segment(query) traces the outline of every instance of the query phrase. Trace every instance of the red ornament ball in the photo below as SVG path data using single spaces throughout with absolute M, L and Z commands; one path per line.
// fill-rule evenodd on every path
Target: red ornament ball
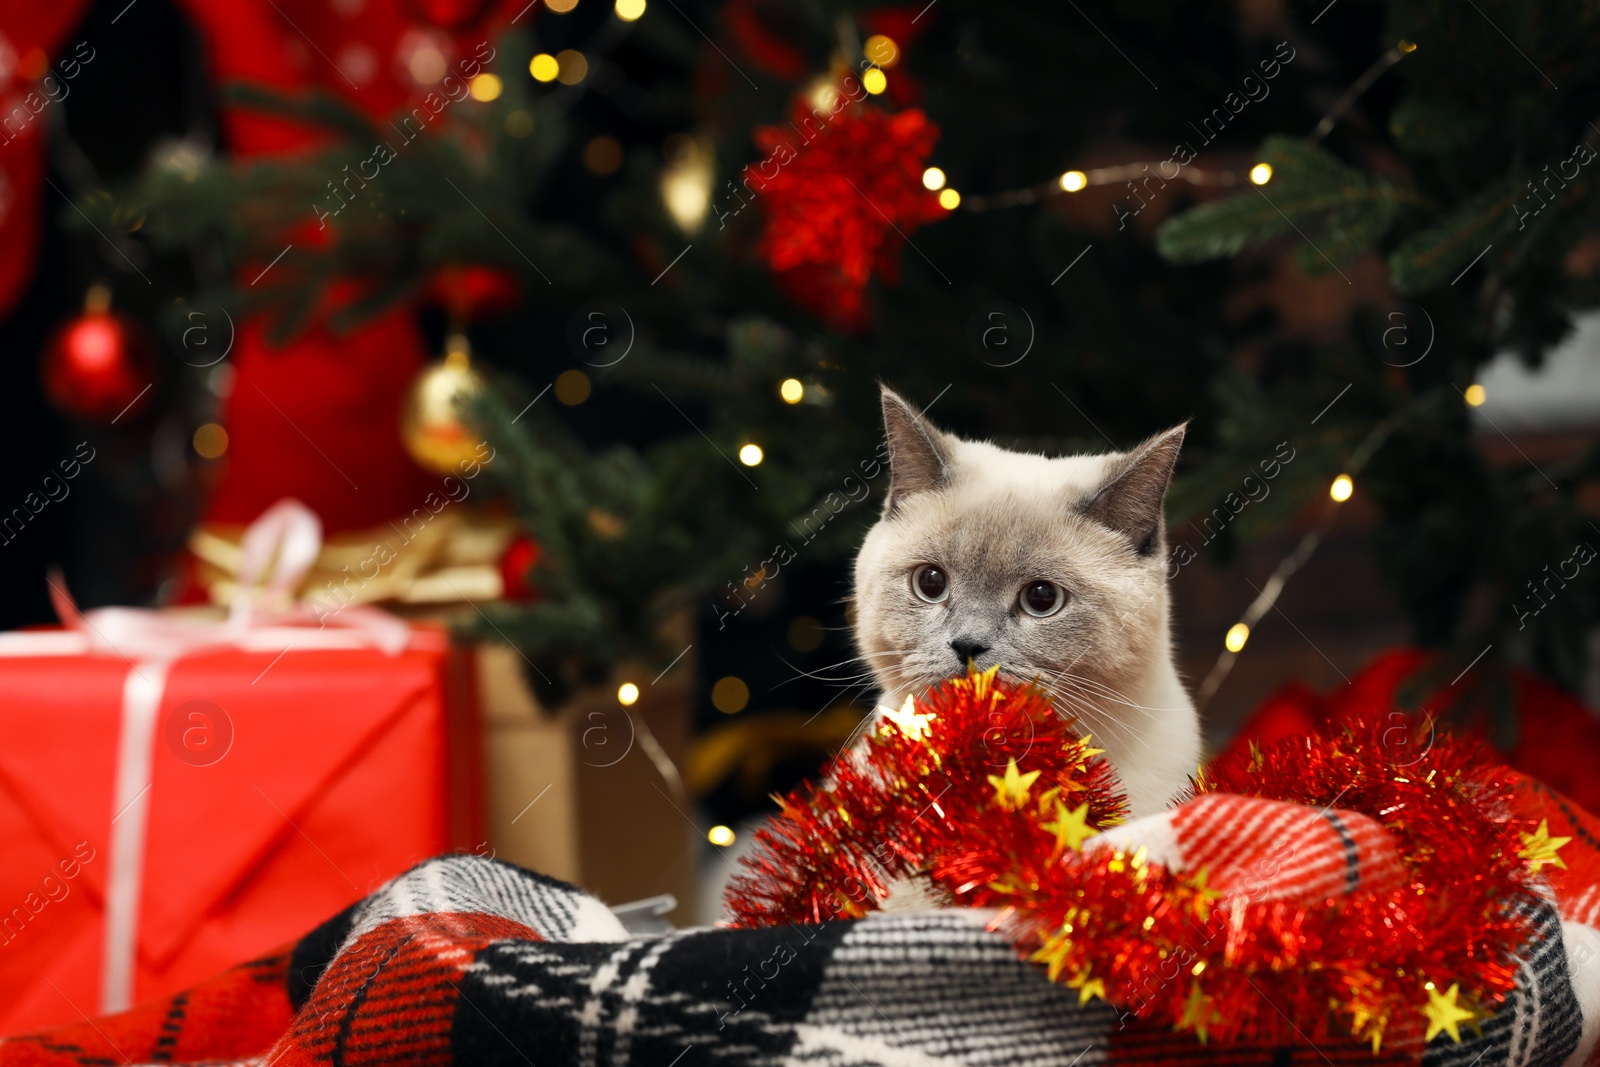
M 502 595 L 505 599 L 516 602 L 527 602 L 539 599 L 539 589 L 530 579 L 542 556 L 542 550 L 538 543 L 526 534 L 519 534 L 509 544 L 500 557 L 499 568 L 502 581 Z
M 85 421 L 108 424 L 137 414 L 148 403 L 157 372 L 154 345 L 146 329 L 133 318 L 99 307 L 91 307 L 53 333 L 46 346 L 41 371 L 46 395 L 61 412 Z

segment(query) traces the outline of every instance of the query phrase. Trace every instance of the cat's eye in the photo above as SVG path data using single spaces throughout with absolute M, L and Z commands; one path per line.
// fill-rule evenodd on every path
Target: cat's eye
M 1067 598 L 1066 591 L 1059 585 L 1051 581 L 1037 580 L 1026 585 L 1019 595 L 1019 603 L 1023 610 L 1033 617 L 1043 618 L 1056 614 L 1064 605 Z
M 928 603 L 941 603 L 948 597 L 949 585 L 948 577 L 942 569 L 933 564 L 923 564 L 914 570 L 911 577 L 912 589 L 919 598 Z

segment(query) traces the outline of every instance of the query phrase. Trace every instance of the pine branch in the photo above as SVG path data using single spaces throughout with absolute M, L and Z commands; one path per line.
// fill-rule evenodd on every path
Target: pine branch
M 1459 207 L 1438 223 L 1405 241 L 1388 258 L 1391 279 L 1397 290 L 1404 293 L 1419 293 L 1450 282 L 1497 237 L 1508 231 L 1513 208 L 1521 195 L 1508 181 L 1500 181 Z
M 1263 159 L 1272 166 L 1272 178 L 1266 187 L 1201 206 L 1166 221 L 1156 233 L 1158 252 L 1175 263 L 1193 263 L 1230 256 L 1271 239 L 1300 231 L 1337 265 L 1370 248 L 1387 231 L 1399 206 L 1416 200 L 1410 191 L 1341 163 L 1327 152 L 1296 139 L 1273 137 L 1264 144 Z

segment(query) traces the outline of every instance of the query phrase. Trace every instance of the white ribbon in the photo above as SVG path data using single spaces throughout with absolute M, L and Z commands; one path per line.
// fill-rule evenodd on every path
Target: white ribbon
M 222 649 L 282 653 L 294 649 L 376 648 L 395 656 L 409 644 L 410 627 L 401 620 L 371 607 L 347 606 L 334 613 L 318 613 L 291 600 L 294 592 L 319 556 L 323 529 L 318 516 L 299 501 L 285 498 L 265 511 L 244 533 L 236 594 L 224 623 L 155 610 L 111 607 L 80 612 L 58 578 L 50 581 L 52 600 L 66 630 L 0 634 L 0 657 L 114 654 L 132 663 L 124 685 L 117 752 L 106 899 L 100 1010 L 106 1013 L 124 1010 L 133 1004 L 139 918 L 158 718 L 168 672 L 176 660 L 199 651 Z M 258 582 L 265 609 L 256 605 Z
M 101 1001 L 101 1013 L 123 1010 L 132 1005 L 139 911 L 152 777 L 152 767 L 159 710 L 170 660 L 147 660 L 133 666 L 125 680 L 118 746 L 105 911 Z

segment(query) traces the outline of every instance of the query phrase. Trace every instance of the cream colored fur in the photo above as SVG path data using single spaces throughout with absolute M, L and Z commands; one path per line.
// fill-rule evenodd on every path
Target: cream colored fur
M 1200 760 L 1197 712 L 1175 669 L 1160 505 L 1183 432 L 1181 427 L 1151 439 L 1132 452 L 1047 458 L 956 438 L 932 427 L 910 406 L 886 389 L 884 401 L 892 470 L 889 502 L 861 548 L 855 566 L 856 640 L 881 689 L 880 703 L 891 706 L 966 668 L 951 641 L 969 641 L 986 646 L 975 666 L 998 665 L 1018 681 L 1040 681 L 1062 712 L 1076 716 L 1121 775 L 1135 818 L 1159 810 L 1184 786 Z M 1065 607 L 1049 618 L 1035 618 L 1018 608 L 1019 590 L 1037 579 L 1054 581 L 1069 593 Z M 946 570 L 950 595 L 943 604 L 924 603 L 912 591 L 911 574 L 928 562 Z

